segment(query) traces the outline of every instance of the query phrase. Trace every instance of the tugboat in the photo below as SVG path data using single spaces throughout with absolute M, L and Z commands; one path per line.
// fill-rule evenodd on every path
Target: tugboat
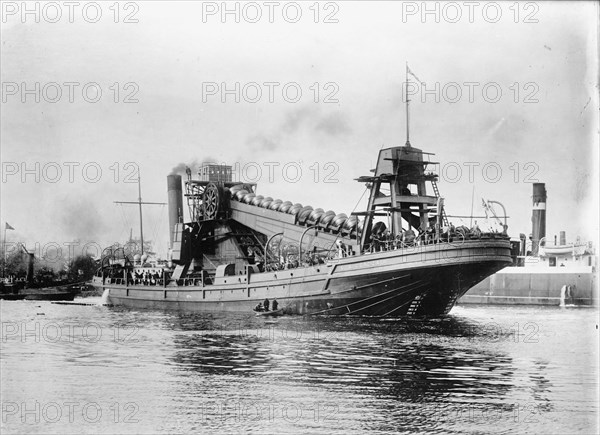
M 480 281 L 511 263 L 511 244 L 505 228 L 503 232 L 481 232 L 478 228 L 454 227 L 449 221 L 437 184 L 438 176 L 429 170 L 431 154 L 414 147 L 408 142 L 404 145 L 380 150 L 373 174 L 357 178 L 370 191 L 367 210 L 348 215 L 260 195 L 255 184 L 232 181 L 231 167 L 224 165 L 205 165 L 200 168 L 199 179 L 193 179 L 188 167 L 185 191 L 190 219 L 183 223 L 183 201 L 182 176 L 174 174 L 167 177 L 171 252 L 169 266 L 149 268 L 137 263 L 120 249 L 107 248 L 103 253 L 102 264 L 93 283 L 104 290 L 110 304 L 136 308 L 153 308 L 198 312 L 231 311 L 251 313 L 257 304 L 266 299 L 277 299 L 282 313 L 299 315 L 438 316 L 448 313 L 458 298 Z M 427 194 L 427 183 L 434 194 Z

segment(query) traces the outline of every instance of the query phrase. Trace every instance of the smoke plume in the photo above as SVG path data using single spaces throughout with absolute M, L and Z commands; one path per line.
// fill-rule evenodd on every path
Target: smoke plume
M 185 162 L 178 163 L 177 165 L 172 168 L 170 175 L 186 175 L 186 168 L 190 168 L 193 174 L 197 174 L 200 167 L 205 164 L 219 164 L 219 161 L 213 157 L 209 156 L 199 161 L 196 159 L 191 160 L 193 161 L 187 163 Z

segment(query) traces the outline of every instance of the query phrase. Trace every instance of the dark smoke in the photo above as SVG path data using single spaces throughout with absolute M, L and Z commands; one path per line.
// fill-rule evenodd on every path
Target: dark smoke
M 173 167 L 170 173 L 170 175 L 185 175 L 186 173 L 186 168 L 189 167 L 192 171 L 193 174 L 197 172 L 199 165 L 197 160 L 194 160 L 190 163 L 186 163 L 182 162 Z
M 197 174 L 200 167 L 205 164 L 220 164 L 219 160 L 210 156 L 205 158 L 200 162 L 196 159 L 195 159 L 188 163 L 182 162 L 173 167 L 169 175 L 186 175 L 186 168 L 190 168 L 194 177 Z
M 352 131 L 351 127 L 345 116 L 342 112 L 332 112 L 327 114 L 323 114 L 321 109 L 317 108 L 300 107 L 289 111 L 285 115 L 284 119 L 275 127 L 271 133 L 266 133 L 262 132 L 251 135 L 246 140 L 246 144 L 256 149 L 271 151 L 275 150 L 285 142 L 284 136 L 295 134 L 304 130 L 321 133 L 333 137 L 348 134 Z
M 204 158 L 201 163 L 201 165 L 208 164 L 219 164 L 219 160 L 215 158 L 209 156 L 209 157 Z
M 263 149 L 265 150 L 272 151 L 276 149 L 278 140 L 270 138 L 263 134 L 257 134 L 250 137 L 246 140 L 247 145 L 257 148 Z
M 105 221 L 106 213 L 102 210 L 100 210 L 98 204 L 91 198 L 84 196 L 70 198 L 69 201 L 61 202 L 58 214 L 58 224 L 63 233 L 68 234 L 70 239 L 76 239 L 80 240 L 84 243 L 92 241 L 95 242 L 99 241 L 101 237 L 109 228 Z
M 325 133 L 331 136 L 336 136 L 350 133 L 351 129 L 346 120 L 344 116 L 340 112 L 336 112 L 326 116 L 321 117 L 316 125 L 316 129 Z
M 281 126 L 281 128 L 284 132 L 289 134 L 294 133 L 310 118 L 315 117 L 317 113 L 308 109 L 307 106 L 303 108 L 299 108 L 295 110 L 289 111 L 286 114 L 285 119 Z
M 197 174 L 200 167 L 205 164 L 218 164 L 222 163 L 217 159 L 209 156 L 201 160 L 200 162 L 196 159 L 195 159 L 188 163 L 182 162 L 173 167 L 171 171 L 170 175 L 186 175 L 186 168 L 190 168 L 194 177 Z

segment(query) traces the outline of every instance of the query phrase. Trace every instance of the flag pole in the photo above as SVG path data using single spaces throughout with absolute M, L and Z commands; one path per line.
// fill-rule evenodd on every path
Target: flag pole
M 409 139 L 409 100 L 410 102 L 408 95 L 408 79 L 409 81 L 408 72 L 408 62 L 406 62 L 406 81 L 405 79 L 406 95 L 406 142 L 405 146 L 410 147 L 411 145 Z
M 474 199 L 475 186 L 473 183 L 472 189 L 471 208 L 470 219 L 470 223 L 469 228 L 472 228 L 473 218 Z

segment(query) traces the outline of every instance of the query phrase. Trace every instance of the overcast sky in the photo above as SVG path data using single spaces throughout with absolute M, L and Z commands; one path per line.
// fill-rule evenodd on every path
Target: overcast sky
M 130 228 L 138 232 L 136 207 L 113 205 L 114 200 L 137 200 L 137 184 L 125 182 L 134 162 L 141 170 L 143 200 L 166 203 L 166 177 L 180 162 L 198 166 L 204 159 L 238 165 L 244 178 L 254 178 L 256 165 L 263 169 L 258 188 L 261 194 L 341 212 L 351 213 L 365 188 L 353 179 L 369 173 L 381 148 L 405 144 L 406 119 L 402 93 L 406 61 L 423 85 L 411 87 L 411 145 L 436 154 L 431 160 L 441 162 L 439 187 L 449 215 L 469 214 L 474 185 L 476 213 L 482 197 L 499 201 L 507 207 L 510 234 L 531 233 L 531 181 L 545 182 L 548 193 L 548 236 L 567 230 L 567 237 L 598 238 L 598 9 L 595 3 L 481 3 L 470 9 L 462 3 L 429 3 L 430 13 L 423 15 L 421 2 L 352 2 L 306 3 L 228 3 L 231 13 L 222 16 L 222 2 L 144 2 L 91 4 L 84 2 L 72 11 L 65 3 L 38 4 L 39 13 L 23 14 L 21 2 L 2 3 L 1 219 L 17 229 L 7 233 L 8 241 L 23 241 L 30 247 L 55 242 L 61 245 L 76 239 L 106 245 L 127 240 Z M 167 249 L 168 231 L 166 207 L 145 207 L 145 237 L 154 240 L 159 253 Z

